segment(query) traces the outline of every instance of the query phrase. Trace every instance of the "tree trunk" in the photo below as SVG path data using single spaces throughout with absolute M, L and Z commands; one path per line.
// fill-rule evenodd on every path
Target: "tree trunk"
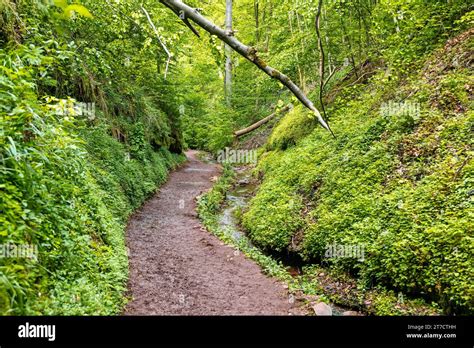
M 358 73 L 353 52 L 353 48 L 352 44 L 351 39 L 347 32 L 344 21 L 342 16 L 341 15 L 340 20 L 341 25 L 343 32 L 343 41 L 344 43 L 347 38 L 348 46 L 349 46 L 350 58 L 353 69 L 356 76 L 358 79 Z
M 226 57 L 225 70 L 225 94 L 227 106 L 231 108 L 232 86 L 232 48 L 227 44 L 225 44 L 225 53 Z M 233 36 L 232 23 L 232 0 L 226 0 L 226 10 L 225 29 L 227 36 Z
M 316 17 L 315 22 L 316 31 L 317 35 L 319 52 L 320 57 L 319 72 L 320 79 L 319 88 L 319 99 L 322 110 L 325 117 L 326 117 L 325 106 L 324 108 L 323 97 L 324 82 L 325 62 L 325 58 L 320 29 L 321 9 L 322 11 L 323 0 L 319 0 Z
M 297 66 L 299 78 L 300 86 L 302 86 L 303 93 L 304 92 L 306 92 L 305 80 L 304 75 L 302 71 L 300 66 L 300 62 L 298 52 L 298 50 L 295 50 L 295 58 Z M 294 34 L 292 22 L 292 12 L 289 12 L 288 16 L 289 20 L 289 26 L 292 39 L 294 40 Z
M 242 43 L 233 36 L 227 35 L 226 31 L 216 25 L 203 16 L 195 9 L 178 0 L 159 0 L 162 3 L 178 14 L 181 19 L 186 22 L 189 19 L 212 35 L 214 35 L 227 44 L 235 51 L 254 64 L 271 77 L 278 80 L 292 92 L 302 104 L 312 111 L 318 121 L 324 128 L 332 133 L 328 125 L 312 102 L 290 78 L 276 69 L 271 67 L 257 55 L 257 51 L 254 47 L 250 47 Z
M 255 26 L 255 31 L 256 41 L 256 45 L 258 45 L 259 41 L 259 0 L 254 0 L 254 8 Z

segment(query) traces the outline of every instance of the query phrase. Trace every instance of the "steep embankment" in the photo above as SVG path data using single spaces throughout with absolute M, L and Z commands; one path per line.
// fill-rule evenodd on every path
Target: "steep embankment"
M 356 276 L 362 289 L 377 287 L 423 298 L 443 308 L 446 313 L 472 313 L 474 267 L 473 263 L 473 164 L 472 133 L 473 129 L 472 94 L 473 87 L 472 52 L 474 30 L 470 30 L 450 41 L 426 61 L 422 70 L 404 79 L 393 79 L 387 71 L 376 71 L 366 84 L 360 84 L 344 89 L 327 108 L 337 139 L 315 126 L 301 107 L 297 107 L 282 119 L 271 135 L 260 157 L 257 173 L 262 179 L 260 188 L 243 217 L 243 223 L 254 243 L 265 249 L 296 252 L 311 262 L 324 265 L 338 272 Z M 364 248 L 364 260 L 350 257 L 327 257 L 327 246 L 335 244 L 347 250 L 355 246 Z
M 167 179 L 167 172 L 183 160 L 182 156 L 170 153 L 166 147 L 173 140 L 179 144 L 170 134 L 161 135 L 151 127 L 160 121 L 162 125 L 169 121 L 165 117 L 153 119 L 154 124 L 148 126 L 151 136 L 144 131 L 148 114 L 137 114 L 134 119 L 122 116 L 113 118 L 98 108 L 92 120 L 60 106 L 65 100 L 38 95 L 38 72 L 50 69 L 50 59 L 40 48 L 20 46 L 0 51 L 1 89 L 0 132 L 0 242 L 2 254 L 10 257 L 0 257 L 0 315 L 46 314 L 51 315 L 115 314 L 122 310 L 128 272 L 128 262 L 125 248 L 124 229 L 128 216 Z M 112 99 L 106 99 L 110 106 L 117 106 Z M 66 107 L 78 106 L 70 100 Z

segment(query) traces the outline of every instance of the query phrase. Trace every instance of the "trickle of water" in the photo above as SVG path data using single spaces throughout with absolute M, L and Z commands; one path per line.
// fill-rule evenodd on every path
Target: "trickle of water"
M 239 229 L 238 222 L 233 214 L 236 210 L 246 206 L 249 198 L 249 193 L 253 191 L 255 187 L 255 184 L 250 183 L 249 177 L 245 177 L 244 179 L 238 180 L 238 186 L 226 194 L 226 200 L 224 209 L 220 212 L 219 223 L 220 228 L 228 232 L 237 242 L 243 239 L 251 246 L 254 246 L 245 233 Z M 303 274 L 302 269 L 300 264 L 301 260 L 296 260 L 291 257 L 284 257 L 282 261 L 286 264 L 289 272 L 294 278 Z M 332 315 L 335 316 L 342 316 L 344 312 L 349 310 L 331 303 Z M 241 175 L 243 173 L 237 173 Z
M 231 195 L 228 194 L 226 197 L 227 201 L 227 207 L 222 211 L 220 216 L 219 223 L 220 227 L 230 232 L 233 238 L 237 241 L 243 238 L 247 238 L 243 232 L 238 229 L 237 225 L 237 221 L 235 221 L 234 212 L 237 208 L 244 207 L 246 204 L 244 197 Z

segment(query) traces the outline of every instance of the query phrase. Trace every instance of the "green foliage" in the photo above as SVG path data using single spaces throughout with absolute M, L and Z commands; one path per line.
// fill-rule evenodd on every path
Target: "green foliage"
M 234 53 L 231 107 L 225 105 L 223 82 L 223 45 L 214 38 L 193 39 L 184 26 L 176 26 L 176 15 L 156 1 L 79 2 L 24 0 L 1 0 L 0 5 L 0 224 L 0 243 L 32 244 L 38 246 L 39 260 L 1 258 L 0 263 L 0 314 L 112 314 L 121 311 L 127 270 L 123 231 L 128 216 L 165 180 L 167 171 L 182 160 L 181 151 L 186 145 L 215 152 L 234 143 L 233 132 L 270 114 L 278 105 L 290 102 L 290 92 Z M 278 122 L 270 137 L 258 168 L 265 180 L 242 219 L 253 241 L 263 248 L 281 250 L 292 248 L 309 260 L 321 261 L 330 268 L 357 275 L 365 288 L 376 284 L 387 287 L 387 300 L 374 301 L 377 313 L 389 313 L 394 300 L 391 288 L 437 301 L 447 312 L 472 313 L 472 126 L 472 67 L 467 53 L 473 50 L 469 32 L 448 43 L 444 51 L 415 74 L 432 51 L 454 35 L 472 28 L 472 7 L 467 1 L 385 0 L 325 0 L 320 24 L 326 55 L 326 73 L 338 69 L 324 91 L 326 107 L 336 139 L 315 128 L 315 122 L 294 99 L 295 108 Z M 239 38 L 257 49 L 263 61 L 283 71 L 316 101 L 320 54 L 313 30 L 317 1 L 243 1 L 235 12 L 234 25 Z M 322 258 L 327 244 L 366 244 L 367 261 Z M 200 214 L 212 225 L 229 184 L 226 173 L 222 182 L 200 201 Z M 239 245 L 271 274 L 284 278 L 281 267 L 257 249 Z M 96 114 L 89 118 L 70 112 L 58 112 L 58 105 L 78 101 L 96 104 Z M 415 115 L 399 110 L 384 116 L 380 111 L 382 101 L 419 103 L 421 112 Z M 163 75 L 167 57 L 139 6 L 145 5 L 172 57 L 166 80 Z M 217 23 L 223 23 L 223 3 L 206 4 L 205 14 Z M 215 232 L 224 238 L 231 238 L 224 232 Z
M 287 113 L 277 125 L 268 140 L 267 145 L 267 149 L 279 149 L 283 150 L 296 144 L 297 141 L 310 133 L 317 124 L 314 119 L 309 116 L 303 109 L 302 105 L 299 105 Z
M 292 237 L 299 229 L 303 227 L 304 221 L 300 215 L 303 205 L 300 198 L 285 189 L 287 188 L 274 181 L 264 183 L 260 188 L 261 194 L 257 195 L 252 201 L 253 209 L 243 216 L 243 224 L 250 232 L 250 236 L 255 243 L 265 248 L 281 251 L 289 246 Z M 265 215 L 265 219 L 260 218 Z
M 220 211 L 220 207 L 225 199 L 225 193 L 231 188 L 231 184 L 233 176 L 233 172 L 229 165 L 225 165 L 224 170 L 218 181 L 214 185 L 212 189 L 204 195 L 200 196 L 198 200 L 198 212 L 204 220 L 208 220 Z
M 472 138 L 473 116 L 470 100 L 467 96 L 472 85 L 471 73 L 459 65 L 451 71 L 443 70 L 473 42 L 469 39 L 436 54 L 426 65 L 433 66 L 428 75 L 418 75 L 400 85 L 384 80 L 382 75 L 376 76 L 368 87 L 357 87 L 357 98 L 351 91 L 339 97 L 329 110 L 337 137 L 333 139 L 321 130 L 316 128 L 309 136 L 297 139 L 296 145 L 283 151 L 269 147 L 271 151 L 263 156 L 258 168 L 265 178 L 243 219 L 252 239 L 268 247 L 278 249 L 288 245 L 288 239 L 297 236 L 298 229 L 287 224 L 304 215 L 304 234 L 300 254 L 308 260 L 319 260 L 331 268 L 357 275 L 365 288 L 377 284 L 435 301 L 448 313 L 471 313 L 473 296 L 472 235 L 474 228 L 472 216 Z M 365 261 L 354 258 L 325 258 L 326 246 L 333 244 L 365 246 Z M 398 109 L 386 116 L 382 110 L 382 102 L 406 99 L 409 94 L 412 103 L 419 103 L 419 112 L 407 113 Z M 305 201 L 304 209 L 293 211 L 287 206 L 283 209 L 290 196 L 295 201 Z M 275 231 L 281 231 L 286 243 L 273 243 Z M 276 127 L 269 140 L 285 138 L 285 133 L 275 134 L 283 128 Z M 385 305 L 381 304 L 378 312 L 384 313 Z
M 124 231 L 128 216 L 165 181 L 168 171 L 184 159 L 181 155 L 171 154 L 167 148 L 172 146 L 180 152 L 179 124 L 168 105 L 174 97 L 165 98 L 145 87 L 130 87 L 124 78 L 128 73 L 113 66 L 115 70 L 113 87 L 108 76 L 117 57 L 105 49 L 113 29 L 103 29 L 98 38 L 85 40 L 80 35 L 88 25 L 94 31 L 100 23 L 87 22 L 79 17 L 90 17 L 88 7 L 56 1 L 60 8 L 47 7 L 36 1 L 20 2 L 14 6 L 9 1 L 1 3 L 2 19 L 13 19 L 22 23 L 12 25 L 12 31 L 2 31 L 0 54 L 0 245 L 30 245 L 37 250 L 37 260 L 23 257 L 0 257 L 0 314 L 19 315 L 107 315 L 120 313 L 124 305 L 128 268 Z M 96 103 L 96 113 L 90 118 L 79 113 L 72 107 L 77 100 Z M 56 15 L 63 9 L 70 18 L 66 21 Z M 134 70 L 149 75 L 148 67 Z M 145 56 L 140 65 L 150 58 Z M 73 11 L 81 16 L 71 16 Z
M 372 29 L 373 34 L 383 39 L 384 46 L 382 50 L 383 54 L 393 68 L 399 73 L 407 73 L 421 62 L 423 56 L 430 53 L 433 49 L 452 35 L 455 21 L 461 18 L 465 18 L 464 13 L 470 8 L 464 0 L 454 0 L 448 4 L 441 1 L 428 2 L 420 0 L 412 0 L 408 1 L 400 0 L 386 0 L 380 2 L 373 13 L 375 25 Z
M 87 8 L 81 5 L 77 4 L 73 4 L 66 6 L 64 9 L 64 14 L 66 18 L 73 18 L 73 17 L 76 13 L 80 15 L 81 16 L 89 18 L 93 18 L 92 14 L 91 14 Z
M 233 140 L 233 134 L 232 110 L 228 110 L 220 104 L 215 107 L 214 112 L 204 115 L 202 119 L 196 122 L 193 118 L 185 117 L 183 121 L 186 126 L 186 130 L 184 136 L 186 143 L 191 147 L 195 147 L 216 153 L 226 147 L 231 145 Z

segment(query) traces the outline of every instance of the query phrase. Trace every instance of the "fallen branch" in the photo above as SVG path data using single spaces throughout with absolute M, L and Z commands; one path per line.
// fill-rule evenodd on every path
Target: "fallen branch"
M 306 107 L 313 112 L 320 124 L 334 135 L 329 126 L 323 118 L 312 102 L 290 78 L 276 69 L 269 66 L 257 55 L 257 50 L 253 47 L 245 45 L 224 30 L 213 23 L 203 16 L 195 9 L 178 0 L 160 0 L 160 2 L 169 8 L 183 20 L 191 19 L 196 24 L 212 35 L 216 36 L 242 56 L 256 65 L 259 69 L 263 71 L 271 77 L 276 79 L 288 88 L 302 103 Z
M 292 108 L 292 104 L 288 104 L 288 105 L 279 110 L 276 111 L 268 116 L 257 122 L 245 128 L 234 132 L 235 137 L 239 137 L 249 133 L 270 121 L 273 118 L 278 114 L 280 113 L 284 113 L 288 111 Z

